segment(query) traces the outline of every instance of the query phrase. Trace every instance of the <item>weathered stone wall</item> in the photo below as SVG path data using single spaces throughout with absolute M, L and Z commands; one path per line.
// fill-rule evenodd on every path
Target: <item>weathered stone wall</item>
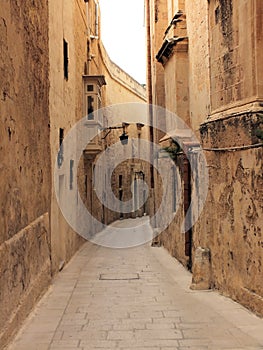
M 262 90 L 260 86 L 260 73 L 263 69 L 256 58 L 259 54 L 259 48 L 262 44 L 257 28 L 262 22 L 262 2 L 252 1 L 239 2 L 230 1 L 210 1 L 209 8 L 210 72 L 211 94 L 211 115 L 206 123 L 201 125 L 200 132 L 203 147 L 207 149 L 206 154 L 208 164 L 210 179 L 208 198 L 203 213 L 194 229 L 193 244 L 193 252 L 198 246 L 210 248 L 211 254 L 211 284 L 259 314 L 263 313 L 262 285 L 260 277 L 262 273 L 261 268 L 263 255 L 261 234 L 262 226 L 262 197 L 260 193 L 262 185 L 262 147 L 253 148 L 253 144 L 262 142 L 256 135 L 262 130 L 262 111 L 259 104 L 262 99 Z M 243 145 L 248 146 L 243 149 Z
M 169 25 L 165 32 L 167 32 L 165 39 L 170 39 L 174 36 L 185 39 L 173 46 L 172 51 L 166 62 L 163 62 L 164 70 L 165 92 L 165 108 L 170 111 L 171 111 L 188 125 L 190 124 L 189 111 L 189 71 L 188 48 L 187 30 L 185 13 L 180 16 L 180 22 L 175 25 Z M 169 124 L 165 126 L 169 129 Z
M 5 242 L 1 244 L 0 251 L 1 264 L 0 277 L 1 314 L 0 321 L 1 330 L 0 337 L 1 345 L 5 345 L 16 332 L 37 301 L 47 288 L 51 280 L 50 247 L 49 217 L 48 212 L 38 218 Z
M 162 44 L 164 32 L 168 24 L 169 19 L 168 10 L 169 5 L 167 1 L 151 0 L 147 0 L 145 10 L 146 8 L 147 39 L 147 50 L 148 54 L 147 63 L 147 74 L 148 104 L 165 107 L 165 89 L 164 70 L 162 65 L 157 62 L 156 55 Z M 152 167 L 151 172 L 151 187 L 150 214 L 154 215 L 156 208 L 158 208 L 160 204 L 160 197 L 156 189 L 158 185 L 158 173 Z M 160 129 L 165 130 L 166 127 L 165 122 L 165 118 L 158 117 L 156 113 L 150 109 L 149 112 L 149 118 L 152 125 L 158 125 Z M 157 129 L 152 129 L 150 133 L 151 141 L 157 143 L 164 133 L 156 128 Z M 156 167 L 157 165 L 157 160 L 154 160 Z M 156 222 L 151 224 L 155 226 Z
M 189 105 L 191 125 L 192 129 L 196 132 L 197 137 L 199 137 L 198 132 L 199 126 L 210 112 L 210 90 L 209 67 L 210 63 L 209 48 L 208 12 L 208 1 L 196 1 L 186 0 L 185 2 L 187 26 L 187 33 L 189 44 L 188 48 L 189 56 Z
M 0 22 L 0 93 L 1 135 L 0 156 L 1 160 L 0 171 L 0 196 L 1 200 L 0 233 L 0 341 L 2 347 L 21 323 L 50 282 L 50 234 L 49 223 L 50 201 L 50 162 L 48 92 L 49 87 L 48 72 L 49 62 L 48 51 L 48 4 L 47 0 L 25 1 L 7 1 L 1 1 Z
M 159 62 L 155 61 L 155 65 L 163 70 L 165 99 L 163 106 L 169 111 L 174 112 L 174 118 L 178 117 L 189 125 L 190 124 L 189 111 L 189 100 L 188 49 L 187 28 L 184 1 L 168 2 L 168 11 L 164 3 L 162 3 L 162 11 L 167 11 L 168 15 L 168 21 L 162 23 L 162 32 L 158 33 L 159 43 L 158 47 L 154 41 L 155 55 Z M 155 244 L 161 244 L 174 256 L 186 266 L 189 264 L 189 257 L 185 255 L 185 233 L 182 233 L 182 227 L 184 220 L 184 197 L 181 192 L 180 186 L 184 188 L 184 168 L 183 155 L 179 155 L 175 161 L 177 166 L 173 169 L 167 160 L 159 157 L 157 161 L 157 168 L 166 169 L 166 178 L 161 181 L 160 177 L 156 174 L 155 181 L 155 212 L 160 205 L 162 199 L 165 198 L 166 206 L 164 211 L 160 217 L 160 222 L 151 223 L 159 229 L 163 227 L 164 223 L 168 222 L 172 212 L 177 213 L 169 225 L 154 241 Z M 171 40 L 174 36 L 182 38 L 182 40 L 174 44 L 170 51 L 164 52 L 164 45 L 167 40 Z M 170 127 L 169 122 L 160 124 L 168 131 L 175 132 L 175 127 L 178 123 L 174 119 L 172 129 L 174 130 L 169 130 Z M 180 21 L 175 24 L 171 22 L 173 18 L 179 11 L 183 13 L 180 16 Z M 153 84 L 153 95 L 160 95 L 159 87 L 160 86 Z M 159 143 L 162 148 L 169 147 L 169 141 L 163 141 Z M 159 31 L 160 27 L 152 23 L 155 30 Z M 157 143 L 160 139 L 161 133 L 157 133 Z M 167 192 L 168 184 L 172 186 Z M 171 8 L 176 12 L 170 13 Z M 166 190 L 163 192 L 162 188 Z
M 262 129 L 263 123 L 262 113 L 245 114 L 231 117 L 227 119 L 204 124 L 201 128 L 202 146 L 207 149 L 206 153 L 209 169 L 210 181 L 208 199 L 199 223 L 194 232 L 194 246 L 209 247 L 211 252 L 212 284 L 226 294 L 239 301 L 259 314 L 263 314 L 262 264 L 263 256 L 262 223 L 262 190 L 263 186 L 262 173 L 262 147 L 242 149 L 243 145 L 259 144 L 260 140 L 255 136 L 256 131 Z M 214 151 L 210 148 L 226 148 L 226 150 Z M 231 147 L 240 147 L 241 149 L 231 150 Z
M 209 172 L 209 189 L 207 199 L 202 214 L 190 233 L 192 252 L 193 288 L 214 287 L 235 299 L 259 314 L 263 315 L 262 302 L 262 260 L 263 256 L 262 241 L 262 78 L 262 17 L 263 2 L 256 0 L 245 1 L 229 0 L 192 1 L 185 0 L 185 9 L 189 50 L 189 96 L 190 126 L 195 131 L 203 146 Z M 185 211 L 180 208 L 174 220 L 158 239 L 176 258 L 185 265 L 189 264 L 183 248 L 186 242 L 177 232 L 181 224 Z M 176 77 L 177 63 L 174 59 L 175 51 L 164 65 L 164 76 L 167 76 L 165 103 L 175 113 L 178 108 L 178 100 L 174 83 L 170 77 Z M 197 188 L 198 180 L 202 181 L 202 170 L 199 161 L 201 155 L 193 151 L 189 156 L 197 171 L 189 180 L 192 196 L 199 194 L 202 188 Z M 163 219 L 168 216 L 173 198 L 167 194 L 167 213 L 163 214 Z M 160 200 L 160 191 L 161 183 L 157 178 L 157 206 Z M 159 86 L 153 81 L 153 96 L 159 93 Z M 181 173 L 182 185 L 187 184 L 185 176 Z M 164 30 L 157 28 L 152 19 L 151 25 L 157 30 Z M 151 38 L 153 46 L 156 38 Z M 196 206 L 201 207 L 200 199 Z M 177 164 L 179 172 L 181 164 Z
M 150 56 L 148 56 L 148 66 L 149 64 L 148 73 L 148 94 L 150 94 L 150 103 L 157 106 L 165 107 L 165 91 L 164 70 L 161 64 L 158 63 L 156 59 L 156 55 L 161 46 L 163 42 L 163 38 L 164 32 L 168 25 L 168 5 L 166 1 L 152 0 L 148 0 L 149 34 L 149 50 Z M 158 117 L 155 114 L 152 116 L 153 120 L 153 124 L 157 124 Z M 157 131 L 154 134 L 155 141 L 161 137 Z M 161 126 L 165 129 L 165 124 Z
M 164 74 L 164 70 L 162 66 L 156 60 L 156 55 L 162 44 L 164 32 L 168 25 L 168 12 L 167 14 L 168 6 L 167 1 L 149 0 L 150 22 L 151 49 L 151 74 L 152 84 L 155 88 L 151 90 L 152 98 L 152 104 L 155 105 L 165 107 L 165 95 Z M 156 118 L 156 116 L 153 117 Z
M 256 82 L 255 80 L 256 88 L 256 95 L 258 100 L 259 98 L 259 102 L 263 100 L 263 71 L 261 63 L 263 59 L 263 51 L 262 28 L 263 6 L 263 2 L 259 0 L 255 0 L 257 1 L 254 1 L 254 7 L 253 11 L 254 19 L 253 21 L 254 25 L 254 34 L 255 56 L 255 61 L 256 63 L 255 68 Z
M 159 202 L 162 198 L 166 203 L 164 209 L 161 213 L 160 217 L 160 221 L 156 223 L 156 227 L 163 229 L 166 225 L 166 223 L 170 222 L 169 226 L 162 231 L 154 240 L 155 244 L 159 244 L 165 247 L 169 252 L 173 256 L 186 267 L 189 265 L 189 258 L 185 253 L 185 234 L 182 229 L 184 221 L 184 198 L 183 194 L 184 182 L 184 158 L 182 154 L 177 156 L 175 162 L 176 166 L 173 166 L 173 162 L 170 158 L 158 159 L 158 166 L 165 171 L 166 176 L 161 180 L 158 176 L 158 192 Z M 171 214 L 173 218 L 171 221 Z
M 262 2 L 258 1 L 218 0 L 212 0 L 209 5 L 210 56 L 211 68 L 210 74 L 211 86 L 211 109 L 213 114 L 223 109 L 246 104 L 262 99 L 262 68 L 259 60 L 262 54 L 262 43 L 260 30 L 262 34 Z
M 50 40 L 49 44 L 50 60 L 50 82 L 49 107 L 51 123 L 51 133 L 50 137 L 52 157 L 51 161 L 52 167 L 52 180 L 51 227 L 52 234 L 51 238 L 52 248 L 52 270 L 55 274 L 61 266 L 67 262 L 84 241 L 72 229 L 66 221 L 59 208 L 54 190 L 53 173 L 60 142 L 59 137 L 59 130 L 64 129 L 64 138 L 69 131 L 79 119 L 83 118 L 83 86 L 82 77 L 87 59 L 86 31 L 87 27 L 85 7 L 85 3 L 79 0 L 75 1 L 71 0 L 61 1 L 49 1 L 49 34 Z M 60 175 L 60 186 L 59 197 L 65 199 L 65 189 L 68 188 L 70 179 L 70 165 L 68 164 L 64 173 Z M 63 39 L 68 43 L 68 79 L 64 75 L 64 64 Z M 76 198 L 72 206 L 76 205 Z
M 133 151 L 136 147 L 139 154 L 150 152 L 149 148 L 143 150 L 142 147 L 141 142 L 148 140 L 148 129 L 146 125 L 138 132 L 136 125 L 131 124 L 128 128 L 128 133 L 129 137 L 128 144 L 120 147 L 118 154 L 112 154 L 113 158 L 117 159 L 124 156 L 127 160 L 121 163 L 114 169 L 111 181 L 112 189 L 116 197 L 124 202 L 133 199 L 134 206 L 133 207 L 134 210 L 130 213 L 122 213 L 121 207 L 117 208 L 118 213 L 108 213 L 108 223 L 120 218 L 127 218 L 141 216 L 145 213 L 149 214 L 149 200 L 139 210 L 135 210 L 135 203 L 139 201 L 139 197 L 142 199 L 144 195 L 142 187 L 138 182 L 134 183 L 137 179 L 144 180 L 150 188 L 149 173 L 149 165 L 148 163 L 133 156 Z M 109 141 L 109 145 L 117 141 L 120 133 L 115 132 L 115 136 Z M 115 161 L 112 158 L 112 163 Z

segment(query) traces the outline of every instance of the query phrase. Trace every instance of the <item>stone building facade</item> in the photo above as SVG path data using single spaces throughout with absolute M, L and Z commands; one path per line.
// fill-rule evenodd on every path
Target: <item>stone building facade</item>
M 59 174 L 59 191 L 58 196 L 60 200 L 66 200 L 66 193 L 65 189 L 69 187 L 71 166 L 70 164 L 65 164 L 62 151 L 58 153 L 59 148 L 67 134 L 77 121 L 82 118 L 82 96 L 83 90 L 82 77 L 87 59 L 87 36 L 84 34 L 87 28 L 86 21 L 86 12 L 85 3 L 80 0 L 75 1 L 67 0 L 58 0 L 57 2 L 49 1 L 49 84 L 50 82 L 49 95 L 50 131 L 51 155 L 51 174 L 52 178 L 51 197 L 51 248 L 52 273 L 58 272 L 80 246 L 83 242 L 79 235 L 75 233 L 68 223 L 65 219 L 59 207 L 55 191 L 54 180 L 54 170 L 58 163 L 65 166 L 65 170 Z
M 64 217 L 58 204 L 58 200 L 67 200 L 66 195 L 68 190 L 77 177 L 77 166 L 82 169 L 80 173 L 84 174 L 78 185 L 80 194 L 85 186 L 85 170 L 82 161 L 77 165 L 68 160 L 60 147 L 73 126 L 86 115 L 85 81 L 106 81 L 101 86 L 101 107 L 110 104 L 132 102 L 145 103 L 145 89 L 110 60 L 100 40 L 100 25 L 99 4 L 96 0 L 20 1 L 7 0 L 0 3 L 0 62 L 1 78 L 0 82 L 1 140 L 0 148 L 1 158 L 1 186 L 0 275 L 0 347 L 5 345 L 17 330 L 34 305 L 50 284 L 53 275 L 57 273 L 83 243 L 84 239 L 73 230 Z M 128 186 L 132 169 L 124 167 L 120 170 L 123 175 L 123 185 Z M 119 130 L 114 130 L 110 136 L 109 144 L 119 140 Z M 130 139 L 133 133 L 138 134 L 136 125 L 130 125 L 128 131 Z M 102 212 L 102 206 L 93 202 L 93 211 Z M 114 220 L 118 214 L 108 213 L 107 223 Z M 140 134 L 147 139 L 147 127 L 142 127 Z M 147 170 L 143 163 L 138 169 L 146 174 Z M 60 167 L 59 177 L 54 176 L 56 167 Z M 74 206 L 79 198 L 75 197 L 73 202 Z M 116 173 L 115 179 L 119 179 L 120 174 Z
M 261 56 L 263 51 L 262 31 L 263 5 L 260 0 L 202 0 L 194 1 L 150 0 L 146 2 L 148 10 L 148 72 L 149 96 L 154 104 L 160 104 L 180 117 L 194 132 L 201 145 L 194 150 L 188 142 L 187 135 L 180 135 L 179 130 L 168 130 L 170 135 L 165 136 L 155 133 L 156 140 L 163 147 L 171 146 L 174 139 L 184 147 L 174 155 L 177 171 L 181 176 L 183 193 L 176 193 L 183 201 L 173 222 L 158 238 L 156 243 L 162 244 L 178 259 L 193 272 L 193 288 L 215 288 L 238 301 L 260 315 L 263 314 L 262 262 L 263 258 L 262 225 L 262 130 L 263 97 Z M 182 235 L 181 225 L 192 198 L 199 190 L 196 185 L 199 176 L 203 175 L 198 161 L 201 153 L 205 155 L 209 177 L 208 195 L 201 215 L 193 227 Z M 171 210 L 173 195 L 167 198 L 167 211 Z M 161 201 L 157 185 L 155 191 L 156 202 Z M 189 162 L 198 166 L 195 174 L 189 166 Z M 171 182 L 177 178 L 170 174 Z M 159 181 L 155 176 L 155 184 Z
M 26 1 L 2 1 L 0 5 L 0 69 L 1 73 L 0 86 L 0 95 L 1 132 L 0 153 L 1 162 L 0 169 L 0 204 L 1 208 L 0 255 L 0 344 L 4 344 L 21 322 L 32 306 L 49 284 L 51 279 L 50 244 L 51 240 L 50 229 L 50 190 L 51 182 L 49 128 L 50 124 L 49 103 L 49 83 L 48 14 L 48 1 L 37 1 L 33 3 Z

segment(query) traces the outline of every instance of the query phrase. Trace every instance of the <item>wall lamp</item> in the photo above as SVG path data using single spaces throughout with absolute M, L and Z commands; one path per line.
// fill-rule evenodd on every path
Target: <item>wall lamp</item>
M 105 139 L 108 136 L 112 129 L 113 130 L 118 129 L 122 129 L 123 131 L 123 133 L 119 136 L 120 142 L 121 140 L 122 145 L 126 145 L 128 142 L 128 135 L 126 131 L 126 129 L 129 125 L 129 123 L 122 122 L 122 126 L 117 126 L 105 128 L 103 128 L 103 131 L 108 130 L 107 134 L 101 139 Z
M 143 179 L 144 181 L 144 172 L 141 170 L 137 172 L 135 172 L 135 176 L 139 178 L 137 179 Z

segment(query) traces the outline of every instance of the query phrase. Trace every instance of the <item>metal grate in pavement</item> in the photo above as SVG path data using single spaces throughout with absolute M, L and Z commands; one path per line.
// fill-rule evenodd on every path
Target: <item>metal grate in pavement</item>
M 117 280 L 115 281 L 124 280 L 138 280 L 140 278 L 138 273 L 134 273 L 120 274 L 108 273 L 110 274 L 100 274 L 100 275 L 99 279 L 102 280 L 113 280 L 111 281 Z

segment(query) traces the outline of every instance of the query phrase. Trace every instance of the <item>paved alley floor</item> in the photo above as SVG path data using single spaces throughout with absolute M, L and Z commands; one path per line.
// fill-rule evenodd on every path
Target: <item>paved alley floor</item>
M 87 242 L 66 267 L 57 275 L 48 291 L 27 320 L 13 343 L 9 346 L 8 350 L 62 350 L 124 349 L 129 350 L 162 350 L 166 349 L 191 350 L 227 349 L 236 350 L 246 349 L 251 350 L 263 349 L 263 321 L 237 303 L 212 291 L 190 291 L 191 275 L 162 248 L 151 247 L 149 243 L 129 249 L 114 249 L 106 248 Z M 134 224 L 147 218 L 133 220 Z M 123 221 L 114 225 L 125 225 Z

